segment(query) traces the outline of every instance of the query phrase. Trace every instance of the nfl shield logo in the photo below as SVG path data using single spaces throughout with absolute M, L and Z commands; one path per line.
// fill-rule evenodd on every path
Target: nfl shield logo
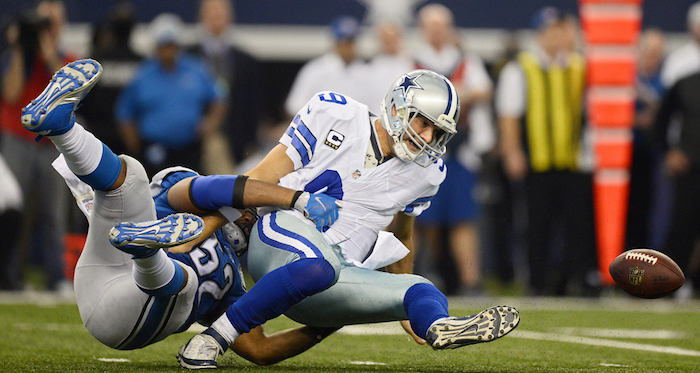
M 358 179 L 361 175 L 361 174 L 360 170 L 356 170 L 352 173 L 352 176 L 354 179 Z
M 631 268 L 630 266 L 629 271 L 629 283 L 635 286 L 638 286 L 642 284 L 643 276 L 645 271 L 640 269 L 639 267 Z

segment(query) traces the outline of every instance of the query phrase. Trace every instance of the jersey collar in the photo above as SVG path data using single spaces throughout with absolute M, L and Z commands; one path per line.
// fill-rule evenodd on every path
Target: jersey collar
M 392 158 L 391 156 L 384 156 L 381 150 L 380 145 L 378 141 L 378 137 L 374 123 L 379 117 L 373 116 L 370 112 L 369 118 L 370 130 L 370 142 L 367 151 L 365 159 L 365 168 L 372 168 L 377 166 L 383 163 Z

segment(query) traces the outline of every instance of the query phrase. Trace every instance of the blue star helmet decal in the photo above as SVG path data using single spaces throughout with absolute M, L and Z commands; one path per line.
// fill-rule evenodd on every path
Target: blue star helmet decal
M 415 88 L 423 90 L 423 86 L 422 88 L 415 80 L 419 78 L 422 74 L 411 77 L 407 75 L 403 76 L 403 81 L 398 86 L 395 90 L 401 89 L 404 96 L 405 95 L 406 95 L 411 88 L 415 87 Z

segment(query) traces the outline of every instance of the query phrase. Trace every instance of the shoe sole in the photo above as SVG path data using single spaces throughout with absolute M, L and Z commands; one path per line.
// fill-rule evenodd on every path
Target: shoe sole
M 213 369 L 218 369 L 218 364 L 214 363 L 215 364 L 197 365 L 189 362 L 188 359 L 184 358 L 183 354 L 185 349 L 189 343 L 182 346 L 178 352 L 177 359 L 181 367 L 192 370 Z
M 173 214 L 156 221 L 137 223 L 120 223 L 111 229 L 109 235 L 109 239 L 113 246 L 122 249 L 135 249 L 137 250 L 141 248 L 154 249 L 166 248 L 186 243 L 199 237 L 204 232 L 204 224 L 201 218 L 193 214 L 181 213 Z
M 57 107 L 69 103 L 74 104 L 74 110 L 78 104 L 92 88 L 99 79 L 103 71 L 103 69 L 99 62 L 90 59 L 86 59 L 69 63 L 54 74 L 50 83 L 41 94 L 26 107 L 22 109 L 21 123 L 27 129 L 40 135 L 49 135 L 54 129 L 39 130 L 39 128 L 48 114 Z
M 430 328 L 426 339 L 434 349 L 452 349 L 478 343 L 490 342 L 506 335 L 516 328 L 520 320 L 519 312 L 515 308 L 507 306 L 497 306 L 485 310 L 475 315 L 462 318 L 450 319 L 437 323 Z

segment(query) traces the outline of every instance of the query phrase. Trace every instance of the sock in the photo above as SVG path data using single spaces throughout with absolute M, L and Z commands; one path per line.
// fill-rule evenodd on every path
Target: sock
M 109 148 L 92 134 L 85 130 L 80 124 L 76 123 L 70 130 L 63 134 L 49 137 L 57 148 L 64 156 L 69 169 L 83 181 L 92 187 L 97 190 L 105 190 L 112 186 L 117 179 L 121 170 L 121 162 L 117 155 L 112 152 Z
M 219 322 L 221 318 L 211 326 L 224 337 L 229 344 L 233 343 L 232 336 L 238 336 L 234 333 L 247 333 L 253 328 L 267 321 L 280 315 L 307 297 L 324 290 L 335 282 L 335 270 L 329 262 L 321 258 L 311 258 L 298 260 L 268 273 L 264 276 L 245 294 L 230 307 L 222 317 L 227 319 L 226 322 Z
M 171 296 L 177 293 L 185 282 L 185 276 L 183 268 L 178 264 L 167 256 L 164 250 L 158 250 L 155 255 L 150 256 L 146 258 L 135 258 L 132 273 L 137 286 L 147 294 L 158 297 L 165 296 Z
M 409 288 L 404 297 L 404 309 L 405 309 L 414 332 L 421 338 L 426 338 L 427 331 L 432 324 L 439 319 L 449 317 L 447 299 L 433 284 L 421 283 Z
M 206 334 L 212 336 L 217 342 L 223 351 L 226 351 L 236 338 L 242 334 L 236 330 L 230 322 L 225 314 L 223 314 L 213 323 L 212 323 L 211 327 L 204 331 L 202 334 Z

